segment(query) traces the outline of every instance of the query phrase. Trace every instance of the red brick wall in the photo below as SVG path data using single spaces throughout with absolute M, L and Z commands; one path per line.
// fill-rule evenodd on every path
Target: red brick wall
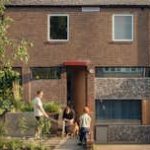
M 7 9 L 7 14 L 14 19 L 14 21 L 9 31 L 9 36 L 19 39 L 24 38 L 30 41 L 34 44 L 34 47 L 29 49 L 30 58 L 29 62 L 28 67 L 36 67 L 47 66 L 45 67 L 53 66 L 61 64 L 65 61 L 71 59 L 87 59 L 91 60 L 94 66 L 142 66 L 149 65 L 149 38 L 150 14 L 148 9 L 128 8 L 101 8 L 100 12 L 96 12 L 90 13 L 81 12 L 81 8 L 53 8 L 49 7 L 45 8 L 11 8 Z M 53 14 L 55 13 L 62 13 L 69 14 L 70 18 L 69 37 L 70 37 L 68 42 L 47 42 L 47 18 L 48 14 Z M 115 13 L 130 13 L 134 14 L 134 42 L 112 42 L 112 15 Z M 44 81 L 32 81 L 32 83 L 25 84 L 25 95 L 28 95 L 29 99 L 33 96 L 35 91 L 40 87 L 45 91 L 45 99 L 61 99 L 64 103 L 66 100 L 66 75 L 63 75 L 63 80 L 53 81 L 54 80 Z M 93 90 L 93 84 L 91 87 L 89 83 L 88 91 Z M 93 94 L 92 97 L 89 93 L 93 100 Z
M 131 65 L 131 66 L 138 65 L 147 65 L 148 59 L 148 42 L 149 12 L 148 10 L 144 10 L 132 8 L 131 9 L 127 8 L 118 9 L 112 8 L 108 8 L 106 9 L 102 8 L 100 12 L 87 13 L 83 12 L 78 8 L 66 9 L 68 8 L 32 8 L 28 9 L 18 8 L 8 9 L 7 14 L 11 16 L 14 20 L 14 22 L 10 30 L 10 35 L 16 38 L 27 38 L 28 40 L 33 42 L 34 46 L 33 48 L 29 50 L 30 54 L 30 66 L 48 66 L 60 64 L 65 60 L 70 59 L 88 59 L 92 60 L 93 64 L 102 66 L 107 65 L 111 66 L 114 65 L 118 66 L 122 65 L 126 66 Z M 70 38 L 69 42 L 59 42 L 53 43 L 47 41 L 47 15 L 54 13 L 65 13 L 70 15 Z M 134 42 L 112 42 L 112 13 L 130 13 L 134 14 Z
M 33 99 L 35 95 L 36 97 L 36 95 L 37 90 L 42 90 L 44 91 L 44 95 L 43 100 L 46 101 L 54 100 L 55 101 L 60 101 L 61 99 L 62 94 L 61 87 L 61 80 L 35 80 L 31 81 L 31 96 Z

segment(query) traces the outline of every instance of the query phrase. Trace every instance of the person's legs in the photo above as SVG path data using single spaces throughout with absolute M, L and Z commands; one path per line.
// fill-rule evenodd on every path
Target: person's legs
M 79 138 L 80 136 L 80 141 L 81 143 L 86 145 L 87 144 L 88 134 L 89 130 L 86 128 L 81 128 L 80 131 Z
M 65 127 L 65 134 L 68 135 L 69 131 L 69 126 L 67 124 Z
M 39 125 L 40 117 L 36 116 L 35 119 L 36 117 L 36 123 L 35 134 L 35 138 L 39 138 L 39 134 L 40 130 Z
M 83 131 L 85 130 L 82 128 L 80 128 L 79 137 L 80 143 L 84 142 L 83 141 L 84 135 Z
M 42 127 L 43 121 L 42 117 L 37 116 L 36 118 L 37 122 L 37 125 L 35 131 L 35 138 L 40 138 L 42 133 Z
M 87 143 L 88 137 L 89 129 L 85 128 L 84 127 L 84 132 L 83 137 L 85 146 Z

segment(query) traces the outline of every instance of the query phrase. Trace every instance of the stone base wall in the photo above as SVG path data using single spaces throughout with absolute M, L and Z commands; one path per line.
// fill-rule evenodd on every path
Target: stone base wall
M 96 78 L 96 83 L 95 87 L 96 95 L 96 99 L 144 99 L 142 98 L 149 99 L 150 97 L 150 79 L 148 78 Z
M 96 126 L 96 143 L 103 143 L 116 144 L 120 143 L 121 144 L 127 144 L 125 143 L 132 144 L 150 144 L 150 125 L 145 126 L 143 125 L 110 125 L 106 126 Z M 103 139 L 101 139 L 101 134 L 103 137 Z

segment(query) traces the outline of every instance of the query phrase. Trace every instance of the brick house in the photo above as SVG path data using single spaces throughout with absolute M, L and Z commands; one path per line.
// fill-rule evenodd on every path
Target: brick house
M 99 143 L 150 143 L 150 92 L 150 82 L 149 78 L 150 74 L 149 70 L 150 60 L 150 0 L 69 0 L 12 0 L 11 4 L 7 4 L 7 9 L 6 14 L 14 19 L 9 32 L 9 36 L 19 39 L 22 38 L 27 39 L 33 43 L 34 47 L 29 49 L 30 59 L 28 65 L 16 64 L 22 75 L 22 80 L 25 100 L 30 101 L 34 96 L 37 90 L 42 89 L 45 93 L 45 101 L 54 100 L 60 102 L 64 105 L 68 103 L 72 103 L 78 115 L 81 114 L 83 107 L 88 104 L 92 111 L 94 140 Z

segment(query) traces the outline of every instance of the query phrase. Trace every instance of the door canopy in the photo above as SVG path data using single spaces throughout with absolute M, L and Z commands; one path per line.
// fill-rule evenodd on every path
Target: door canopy
M 63 65 L 66 66 L 88 66 L 90 63 L 91 65 L 91 61 L 87 60 L 68 60 L 64 62 Z

